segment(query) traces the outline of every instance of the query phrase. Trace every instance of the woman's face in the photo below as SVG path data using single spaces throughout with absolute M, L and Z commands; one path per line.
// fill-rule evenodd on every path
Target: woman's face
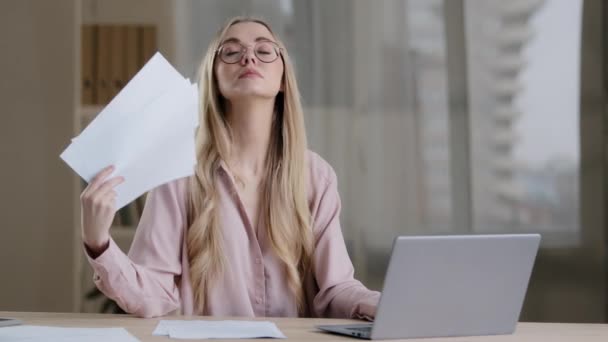
M 215 70 L 220 92 L 226 99 L 231 100 L 248 97 L 274 98 L 282 88 L 282 80 L 284 69 L 283 63 L 279 53 L 279 48 L 270 32 L 264 25 L 253 22 L 243 22 L 231 26 L 220 44 L 219 51 L 215 59 Z

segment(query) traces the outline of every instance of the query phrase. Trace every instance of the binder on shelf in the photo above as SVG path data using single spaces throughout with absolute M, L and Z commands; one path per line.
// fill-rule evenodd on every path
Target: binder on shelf
M 140 31 L 138 26 L 133 25 L 125 26 L 125 37 L 124 41 L 125 59 L 125 70 L 124 68 L 125 75 L 124 79 L 128 82 L 139 70 L 139 69 L 144 66 L 140 64 L 141 59 L 142 61 L 140 44 L 141 40 L 141 36 Z
M 117 95 L 126 83 L 124 78 L 125 76 L 125 57 L 124 42 L 125 38 L 124 36 L 125 28 L 120 25 L 110 26 L 110 52 L 109 50 L 110 57 L 109 61 L 110 85 L 109 84 L 110 91 L 109 93 L 110 99 Z
M 93 25 L 83 25 L 81 28 L 81 103 L 85 105 L 91 105 L 96 103 L 95 85 L 96 81 L 95 76 L 95 67 L 97 28 Z
M 111 62 L 111 50 L 112 30 L 110 26 L 104 25 L 100 25 L 98 28 L 97 53 L 97 104 L 105 105 L 110 102 L 112 93 L 110 88 L 111 76 L 110 64 Z
M 142 35 L 141 39 L 142 45 L 141 51 L 142 51 L 141 61 L 140 61 L 139 65 L 142 66 L 152 57 L 157 50 L 156 27 L 150 25 L 146 25 L 141 28 Z
M 82 69 L 83 80 L 82 103 L 86 105 L 106 105 L 154 54 L 157 50 L 157 28 L 152 25 L 82 25 Z

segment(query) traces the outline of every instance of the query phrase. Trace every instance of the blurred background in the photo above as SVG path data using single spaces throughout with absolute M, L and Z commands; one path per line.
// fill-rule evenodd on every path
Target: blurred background
M 79 197 L 83 184 L 58 155 L 157 49 L 186 77 L 193 78 L 210 39 L 227 19 L 238 14 L 264 17 L 286 44 L 295 64 L 304 106 L 310 148 L 321 154 L 336 169 L 343 206 L 341 224 L 357 276 L 370 288 L 381 289 L 394 236 L 420 234 L 541 233 L 543 238 L 521 317 L 522 321 L 608 322 L 607 155 L 608 5 L 600 0 L 209 0 L 1 0 L 0 5 L 0 150 L 2 159 L 0 213 L 0 310 L 113 312 L 116 307 L 94 290 L 90 269 L 83 258 L 79 224 Z M 145 199 L 141 197 L 117 214 L 111 234 L 127 252 Z

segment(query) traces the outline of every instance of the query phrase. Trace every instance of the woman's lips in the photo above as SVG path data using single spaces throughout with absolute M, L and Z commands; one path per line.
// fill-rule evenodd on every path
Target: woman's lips
M 253 70 L 248 70 L 244 72 L 239 76 L 239 79 L 246 78 L 253 78 L 257 77 L 262 78 L 261 74 Z

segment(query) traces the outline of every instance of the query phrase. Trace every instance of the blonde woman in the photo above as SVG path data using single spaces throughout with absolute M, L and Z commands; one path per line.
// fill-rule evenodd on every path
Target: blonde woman
M 293 68 L 284 46 L 263 21 L 247 18 L 234 18 L 224 27 L 210 46 L 200 68 L 200 126 L 196 138 L 198 164 L 193 176 L 170 182 L 151 191 L 128 256 L 122 253 L 110 237 L 109 230 L 116 210 L 114 187 L 124 181 L 120 176 L 109 178 L 113 167 L 108 167 L 97 175 L 82 193 L 82 235 L 89 261 L 95 272 L 95 283 L 102 292 L 114 300 L 127 312 L 143 317 L 159 316 L 177 312 L 187 315 L 340 317 L 373 319 L 380 293 L 367 289 L 353 277 L 354 271 L 346 249 L 339 222 L 340 206 L 336 175 L 330 165 L 319 156 L 307 149 L 302 108 Z

